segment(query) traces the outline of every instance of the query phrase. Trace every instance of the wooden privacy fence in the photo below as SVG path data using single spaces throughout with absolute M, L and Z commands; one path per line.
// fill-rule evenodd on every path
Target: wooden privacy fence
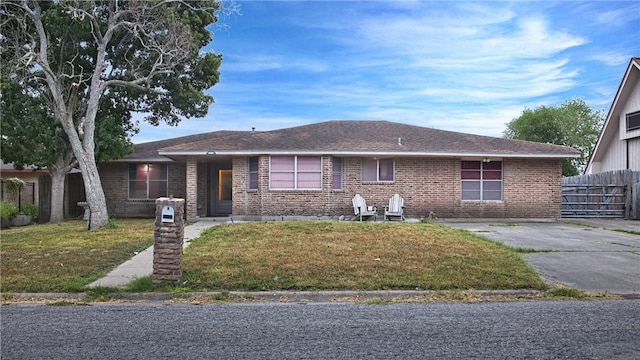
M 67 175 L 65 180 L 64 201 L 64 218 L 78 218 L 84 215 L 84 209 L 78 205 L 78 202 L 86 201 L 82 177 L 80 173 L 72 173 Z M 40 211 L 39 216 L 39 222 L 49 222 L 51 215 L 51 203 L 52 181 L 50 175 L 40 175 L 38 182 L 39 204 Z
M 593 174 L 589 174 L 563 178 L 562 185 L 562 218 L 613 218 L 640 219 L 640 213 L 639 208 L 640 172 L 634 172 L 630 170 L 619 170 Z

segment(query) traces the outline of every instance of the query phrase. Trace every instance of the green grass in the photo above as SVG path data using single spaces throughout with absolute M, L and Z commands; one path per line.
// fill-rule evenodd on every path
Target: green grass
M 490 224 L 487 226 L 496 226 L 513 227 L 517 227 L 521 226 L 520 224 L 513 222 L 507 222 L 503 223 Z
M 461 231 L 424 223 L 364 223 L 319 221 L 281 222 L 226 224 L 207 230 L 186 249 L 183 264 L 183 280 L 190 289 L 200 291 L 329 290 L 386 290 L 390 289 L 451 290 L 482 289 L 494 290 L 505 289 L 547 289 L 546 285 L 513 249 Z
M 0 248 L 1 291 L 5 293 L 16 292 L 80 292 L 87 284 L 103 276 L 109 271 L 131 257 L 136 252 L 140 251 L 153 244 L 154 225 L 152 219 L 139 220 L 127 219 L 115 220 L 111 220 L 108 227 L 94 231 L 86 231 L 86 221 L 68 221 L 57 224 L 41 224 L 2 230 Z
M 640 235 L 640 231 L 631 230 L 623 229 L 613 229 L 613 231 L 619 232 L 626 233 L 634 235 Z
M 529 249 L 514 249 L 468 232 L 425 223 L 365 223 L 328 221 L 260 222 L 224 224 L 207 230 L 185 250 L 182 285 L 155 286 L 149 277 L 138 279 L 123 289 L 109 288 L 84 289 L 87 285 L 153 243 L 153 220 L 117 220 L 108 227 L 97 231 L 87 231 L 85 221 L 71 221 L 58 224 L 35 225 L 2 231 L 2 240 L 0 244 L 2 292 L 85 292 L 88 300 L 106 299 L 118 291 L 135 292 L 161 291 L 177 294 L 194 291 L 335 290 L 461 290 L 542 289 L 548 288 L 518 254 Z
M 593 295 L 584 291 L 574 288 L 560 287 L 551 290 L 547 292 L 548 296 L 555 299 L 588 299 L 593 297 Z
M 588 224 L 577 221 L 563 221 L 563 223 L 576 226 L 590 228 L 599 228 L 599 226 Z

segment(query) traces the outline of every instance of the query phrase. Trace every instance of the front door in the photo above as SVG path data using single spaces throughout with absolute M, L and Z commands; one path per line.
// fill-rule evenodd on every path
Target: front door
M 217 216 L 228 215 L 232 213 L 232 171 L 231 169 L 212 166 L 210 176 L 210 207 L 209 211 L 211 216 Z

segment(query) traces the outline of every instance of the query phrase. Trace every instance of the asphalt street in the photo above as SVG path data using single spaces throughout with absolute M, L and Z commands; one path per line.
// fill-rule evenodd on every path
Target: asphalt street
M 595 292 L 605 292 L 640 297 L 640 235 L 613 230 L 640 231 L 640 221 L 608 220 L 578 220 L 586 225 L 558 222 L 524 222 L 506 223 L 497 221 L 489 222 L 445 222 L 446 226 L 467 230 L 476 234 L 511 246 L 534 249 L 540 252 L 523 253 L 522 257 L 534 267 L 545 281 L 552 286 L 560 285 Z
M 87 306 L 63 306 L 27 305 L 1 306 L 1 356 L 2 360 L 58 359 L 374 359 L 640 359 L 640 300 L 619 300 L 615 301 L 552 301 L 466 304 L 459 303 L 368 305 L 345 303 L 242 303 L 219 305 L 166 304 L 162 303 L 99 304 Z

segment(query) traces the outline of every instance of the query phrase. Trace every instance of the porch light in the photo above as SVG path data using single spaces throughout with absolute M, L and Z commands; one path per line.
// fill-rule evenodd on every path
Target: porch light
M 215 151 L 209 150 L 211 151 L 207 151 L 206 154 L 209 155 L 215 155 L 216 153 Z

